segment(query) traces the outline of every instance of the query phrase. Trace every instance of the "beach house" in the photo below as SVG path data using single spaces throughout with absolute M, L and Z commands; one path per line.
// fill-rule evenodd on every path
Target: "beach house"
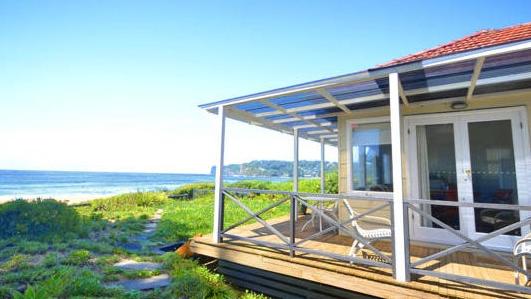
M 235 283 L 273 296 L 300 298 L 313 297 L 347 298 L 351 296 L 401 297 L 527 297 L 531 292 L 527 284 L 527 264 L 512 252 L 515 244 L 531 231 L 531 155 L 530 148 L 531 86 L 531 22 L 505 28 L 481 31 L 451 42 L 354 73 L 206 104 L 199 107 L 217 115 L 219 140 L 217 158 L 214 225 L 212 235 L 195 238 L 193 246 L 196 253 L 219 258 L 219 270 Z M 226 117 L 293 136 L 293 190 L 289 192 L 224 188 L 223 182 L 224 144 Z M 323 159 L 325 144 L 337 148 L 339 160 L 339 194 L 307 194 L 298 191 L 298 152 L 300 138 L 321 143 Z M 273 209 L 284 204 L 290 206 L 290 214 L 280 218 L 264 220 L 268 210 L 253 211 L 238 199 L 250 193 L 275 193 L 278 199 L 268 208 Z M 236 223 L 226 223 L 223 211 L 226 204 L 234 204 L 248 213 L 248 217 Z M 369 51 L 372 45 L 363 45 Z

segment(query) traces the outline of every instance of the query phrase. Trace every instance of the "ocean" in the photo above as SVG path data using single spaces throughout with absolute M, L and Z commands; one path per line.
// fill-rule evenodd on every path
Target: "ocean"
M 211 175 L 195 174 L 140 173 L 107 172 L 53 171 L 0 170 L 0 202 L 16 198 L 52 198 L 70 200 L 74 201 L 107 196 L 123 193 L 139 191 L 151 191 L 176 188 L 184 184 L 196 182 L 213 182 L 215 178 Z M 286 180 L 286 178 L 227 177 L 225 177 L 225 182 L 231 182 L 248 179 L 255 179 L 271 181 L 279 181 Z

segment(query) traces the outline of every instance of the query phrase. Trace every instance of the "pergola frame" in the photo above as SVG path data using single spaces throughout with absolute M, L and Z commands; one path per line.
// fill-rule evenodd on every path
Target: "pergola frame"
M 393 167 L 393 181 L 396 182 L 393 189 L 392 218 L 394 236 L 393 241 L 393 273 L 396 280 L 405 282 L 410 280 L 410 271 L 408 245 L 409 241 L 409 228 L 406 204 L 403 197 L 402 144 L 401 126 L 402 122 L 401 103 L 406 106 L 415 105 L 411 100 L 412 96 L 466 88 L 466 96 L 445 98 L 441 101 L 453 102 L 458 100 L 465 102 L 489 96 L 491 94 L 474 96 L 474 91 L 481 86 L 531 80 L 531 71 L 494 77 L 480 78 L 486 59 L 493 56 L 517 52 L 531 49 L 531 40 L 482 49 L 421 61 L 366 71 L 258 94 L 200 106 L 218 115 L 219 152 L 216 165 L 213 242 L 222 242 L 223 220 L 223 176 L 225 133 L 225 119 L 228 117 L 293 135 L 293 192 L 298 193 L 299 138 L 303 138 L 321 143 L 321 194 L 325 191 L 325 180 L 324 175 L 325 165 L 324 144 L 337 145 L 337 129 L 333 128 L 333 123 L 324 121 L 320 122 L 316 119 L 350 114 L 354 112 L 347 105 L 389 100 L 392 147 L 392 164 L 399 167 Z M 405 90 L 400 77 L 401 73 L 427 69 L 471 61 L 475 62 L 470 79 L 458 82 Z M 388 80 L 389 92 L 339 100 L 329 92 L 330 88 L 352 84 L 380 80 Z M 271 100 L 281 96 L 286 96 L 309 91 L 316 92 L 324 98 L 326 102 L 291 108 L 286 108 L 272 102 Z M 237 109 L 237 104 L 259 102 L 269 107 L 272 111 L 253 113 Z M 304 112 L 329 107 L 337 107 L 340 111 L 316 116 L 300 114 Z M 285 114 L 289 118 L 267 119 L 267 117 Z M 285 124 L 298 121 L 305 124 L 291 127 Z M 302 133 L 301 129 L 316 128 L 308 133 Z M 508 90 L 501 93 L 510 93 L 514 91 Z
M 418 104 L 409 98 L 432 93 L 450 92 L 458 89 L 466 89 L 465 96 L 451 97 L 444 99 L 449 102 L 461 101 L 466 102 L 486 95 L 473 95 L 478 88 L 495 84 L 502 84 L 531 79 L 530 71 L 492 77 L 480 78 L 485 62 L 487 58 L 531 49 L 531 41 L 523 41 L 460 53 L 447 56 L 369 70 L 280 89 L 248 96 L 203 105 L 199 106 L 215 114 L 221 105 L 226 108 L 228 117 L 293 135 L 294 128 L 307 130 L 299 132 L 299 137 L 317 142 L 321 141 L 321 136 L 337 134 L 334 123 L 323 119 L 343 115 L 349 115 L 354 111 L 347 106 L 385 101 L 390 98 L 389 92 L 385 92 L 339 99 L 331 93 L 329 89 L 356 84 L 385 80 L 392 73 L 405 73 L 454 65 L 469 61 L 475 62 L 470 78 L 456 82 L 405 89 L 401 80 L 399 84 L 400 99 L 405 106 Z M 277 98 L 296 95 L 307 92 L 312 92 L 322 97 L 323 102 L 294 107 L 284 107 L 271 101 Z M 269 111 L 254 113 L 238 109 L 237 106 L 244 103 L 260 103 L 269 108 Z M 336 109 L 339 111 L 316 115 L 307 113 L 317 109 Z M 325 143 L 335 145 L 335 136 L 326 138 Z M 297 122 L 303 123 L 293 126 L 288 124 Z M 273 118 L 282 115 L 287 117 Z M 316 131 L 320 132 L 308 134 Z

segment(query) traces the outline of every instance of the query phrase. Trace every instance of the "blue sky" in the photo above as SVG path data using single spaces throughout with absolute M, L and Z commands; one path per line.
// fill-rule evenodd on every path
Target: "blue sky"
M 364 69 L 397 57 L 437 45 L 486 28 L 496 28 L 531 21 L 531 1 L 380 1 L 372 3 L 357 1 L 53 1 L 0 1 L 0 169 L 44 169 L 205 173 L 215 163 L 216 137 L 215 117 L 197 108 L 199 104 Z M 227 132 L 227 163 L 242 162 L 254 159 L 291 159 L 291 136 L 229 121 Z M 301 159 L 319 159 L 318 145 L 311 142 L 301 144 Z M 329 147 L 327 159 L 336 159 L 337 155 Z

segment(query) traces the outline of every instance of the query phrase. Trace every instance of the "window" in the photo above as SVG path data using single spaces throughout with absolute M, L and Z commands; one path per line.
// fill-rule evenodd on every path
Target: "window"
M 393 192 L 392 170 L 391 139 L 390 123 L 386 122 L 381 123 L 359 124 L 352 124 L 351 143 L 351 159 L 352 163 L 351 168 L 351 182 L 352 190 L 366 191 Z

